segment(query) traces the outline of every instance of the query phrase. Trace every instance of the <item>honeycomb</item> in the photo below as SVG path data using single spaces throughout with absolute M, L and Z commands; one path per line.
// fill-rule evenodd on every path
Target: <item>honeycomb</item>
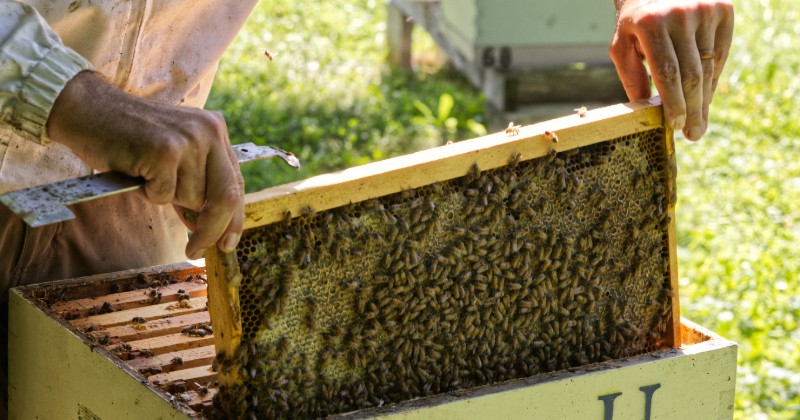
M 300 216 L 244 232 L 237 253 L 243 279 L 240 291 L 243 338 L 237 354 L 216 364 L 223 373 L 236 371 L 244 382 L 222 388 L 214 401 L 219 416 L 231 418 L 319 417 L 649 352 L 657 349 L 665 336 L 671 311 L 668 235 L 667 163 L 663 128 L 526 161 L 513 155 L 506 166 L 484 172 L 474 165 L 463 177 L 321 212 L 306 208 Z

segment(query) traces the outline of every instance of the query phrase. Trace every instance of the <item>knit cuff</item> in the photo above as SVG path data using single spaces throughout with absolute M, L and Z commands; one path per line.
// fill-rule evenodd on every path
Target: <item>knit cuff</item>
M 46 144 L 50 141 L 46 134 L 46 125 L 50 112 L 55 101 L 65 86 L 76 74 L 93 68 L 91 63 L 71 49 L 62 45 L 57 45 L 50 49 L 44 57 L 38 62 L 24 81 L 20 94 L 20 100 L 7 122 L 23 137 L 41 144 Z

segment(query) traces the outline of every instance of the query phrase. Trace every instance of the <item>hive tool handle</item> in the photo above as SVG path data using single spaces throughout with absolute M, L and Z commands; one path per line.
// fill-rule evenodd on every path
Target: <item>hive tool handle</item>
M 105 172 L 14 191 L 0 195 L 0 201 L 32 227 L 37 227 L 73 219 L 75 216 L 67 206 L 138 189 L 146 183 L 143 177 L 133 177 L 116 172 Z M 232 146 L 240 164 L 255 160 L 274 157 L 278 157 L 291 167 L 296 169 L 300 169 L 300 162 L 293 154 L 272 146 L 258 146 L 252 143 L 247 143 Z

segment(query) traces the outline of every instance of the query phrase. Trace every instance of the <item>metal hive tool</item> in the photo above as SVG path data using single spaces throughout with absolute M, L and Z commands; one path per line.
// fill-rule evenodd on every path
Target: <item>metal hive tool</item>
M 484 170 L 474 163 L 459 176 L 319 211 L 308 205 L 297 216 L 246 230 L 228 273 L 229 280 L 241 281 L 236 291 L 241 339 L 217 358 L 222 386 L 214 402 L 221 416 L 248 417 L 325 416 L 639 354 L 675 344 L 673 326 L 677 305 L 670 240 L 673 199 L 670 133 L 660 126 L 644 130 L 558 152 L 552 144 L 537 145 L 540 157 L 525 160 L 521 152 L 508 154 L 503 165 Z M 541 135 L 527 141 L 550 142 Z

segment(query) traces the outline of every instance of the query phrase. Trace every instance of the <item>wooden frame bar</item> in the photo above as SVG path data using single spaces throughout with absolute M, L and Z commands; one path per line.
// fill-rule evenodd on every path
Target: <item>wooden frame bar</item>
M 520 128 L 518 135 L 511 136 L 502 132 L 377 162 L 268 189 L 247 195 L 244 228 L 248 229 L 283 220 L 287 211 L 297 217 L 305 205 L 319 211 L 390 194 L 465 175 L 472 164 L 477 164 L 483 171 L 506 165 L 510 156 L 519 152 L 521 161 L 545 156 L 552 150 L 561 152 L 622 136 L 649 130 L 663 126 L 663 117 L 659 103 L 644 102 L 617 105 L 590 111 L 582 118 L 577 114 Z M 556 144 L 548 140 L 545 131 L 555 132 L 559 138 Z
M 246 196 L 245 229 L 253 229 L 300 215 L 304 208 L 310 207 L 317 211 L 330 209 L 464 176 L 474 164 L 482 170 L 490 170 L 508 164 L 510 156 L 518 155 L 522 161 L 543 157 L 554 151 L 561 152 L 628 135 L 664 127 L 662 111 L 658 98 L 647 102 L 622 104 L 590 111 L 581 116 L 577 114 L 521 128 L 516 132 L 502 132 L 365 165 L 264 190 Z M 241 277 L 235 254 L 223 254 L 211 248 L 206 254 L 209 280 L 209 305 L 215 332 L 215 343 L 218 352 L 233 355 L 238 347 L 242 336 L 241 313 L 238 302 L 238 287 Z M 671 131 L 667 129 L 665 135 L 667 159 L 670 163 L 665 187 L 670 201 L 667 211 L 670 219 L 668 233 L 670 283 L 672 292 L 672 311 L 665 344 L 671 347 L 680 347 L 679 314 L 674 206 L 675 189 L 674 150 Z M 237 383 L 238 378 L 220 375 L 220 385 Z M 552 134 L 557 135 L 557 142 L 552 142 Z

